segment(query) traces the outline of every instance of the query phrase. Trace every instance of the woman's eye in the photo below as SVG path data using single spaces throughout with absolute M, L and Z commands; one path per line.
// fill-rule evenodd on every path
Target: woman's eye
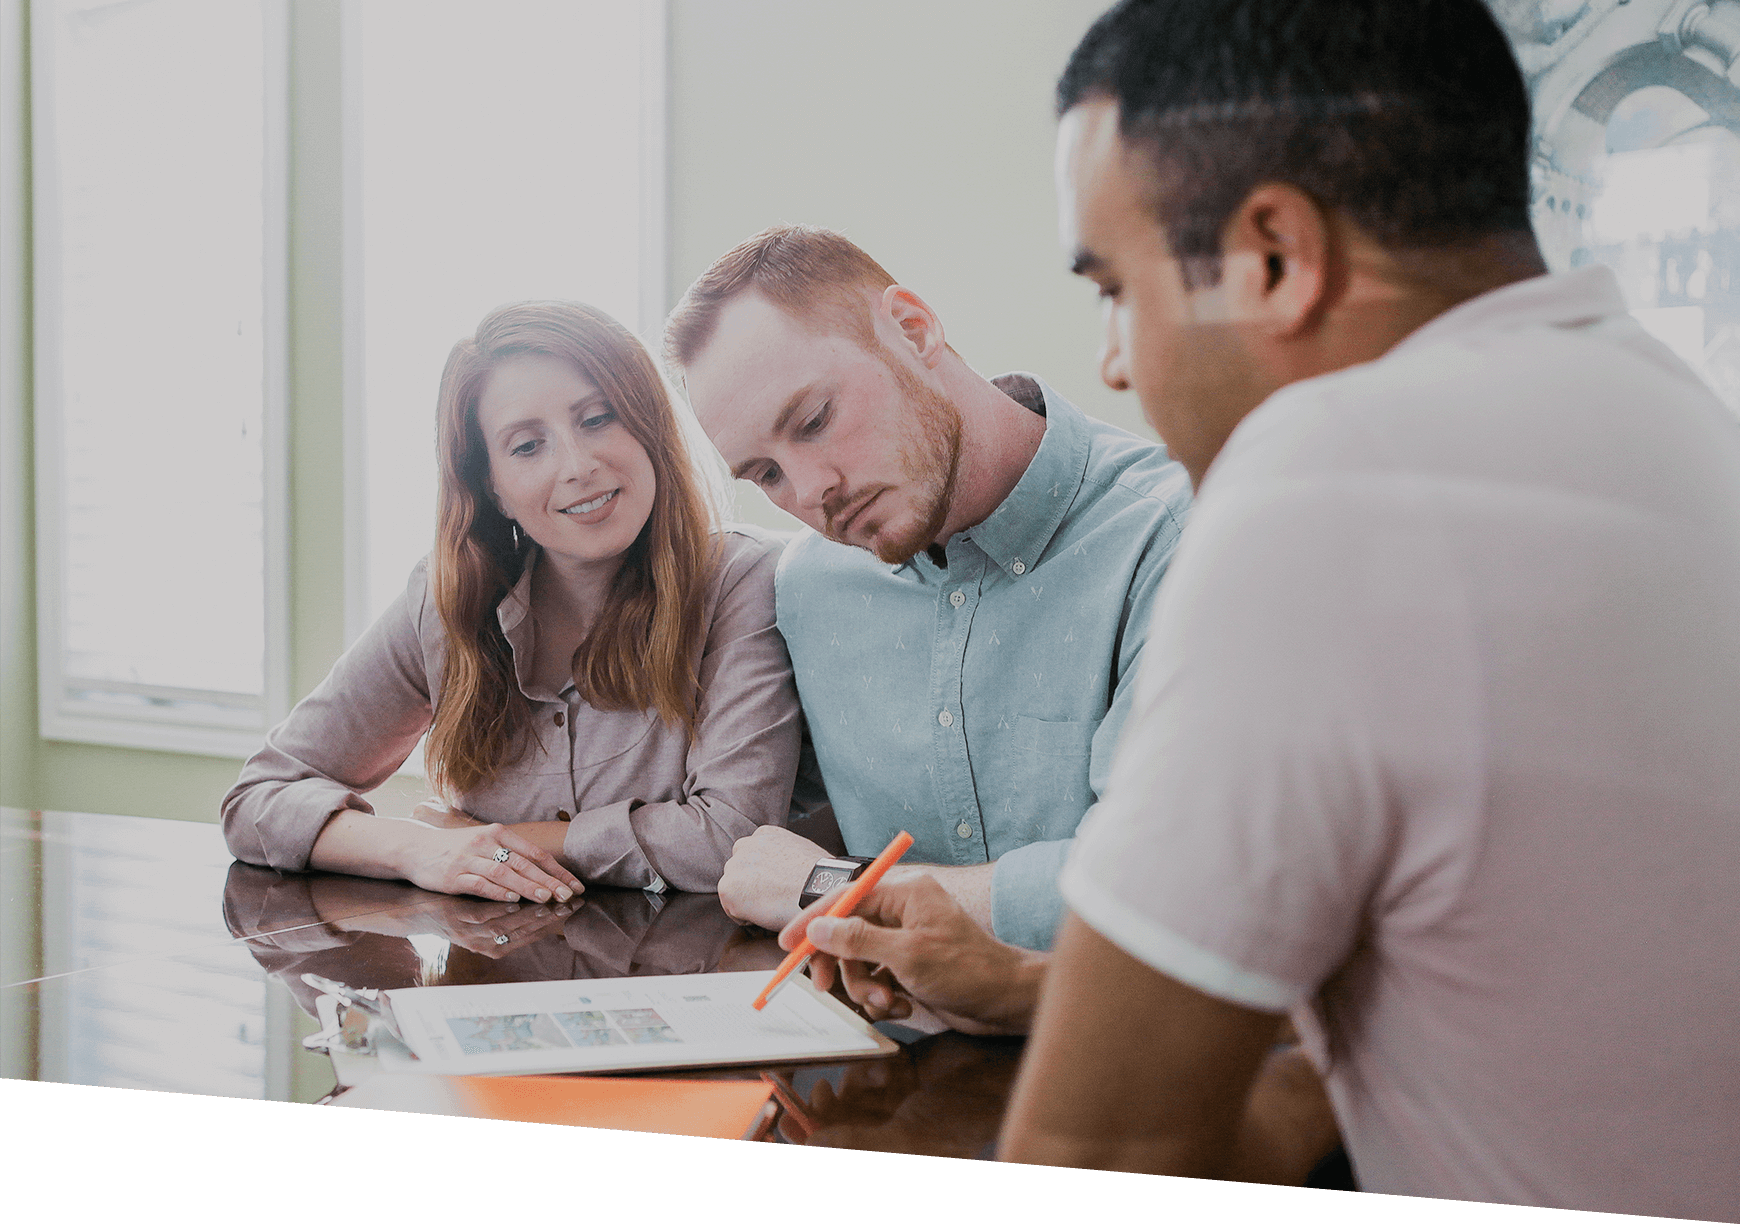
M 536 439 L 529 439 L 510 448 L 510 454 L 517 456 L 527 456 L 534 453 L 540 442 Z
M 583 427 L 589 429 L 597 429 L 609 424 L 617 419 L 615 410 L 605 409 L 589 415 L 584 418 L 582 422 Z
M 756 475 L 755 481 L 760 487 L 770 488 L 777 484 L 782 475 L 779 468 L 775 465 L 769 465 Z

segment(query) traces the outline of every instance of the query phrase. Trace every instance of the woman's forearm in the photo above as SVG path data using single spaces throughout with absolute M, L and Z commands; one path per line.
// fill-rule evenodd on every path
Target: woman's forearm
M 384 817 L 353 810 L 344 810 L 336 813 L 326 822 L 310 850 L 309 866 L 315 869 L 383 879 L 406 879 L 405 862 L 407 853 L 429 827 L 413 820 Z

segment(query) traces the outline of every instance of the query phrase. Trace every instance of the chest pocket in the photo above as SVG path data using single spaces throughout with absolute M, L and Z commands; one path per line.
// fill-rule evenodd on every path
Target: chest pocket
M 1088 782 L 1089 760 L 1094 737 L 1101 720 L 1051 721 L 1019 715 L 1014 731 L 1015 767 L 1021 790 L 1031 799 L 1047 805 L 1058 805 L 1060 815 L 1067 811 L 1070 828 L 1092 800 Z

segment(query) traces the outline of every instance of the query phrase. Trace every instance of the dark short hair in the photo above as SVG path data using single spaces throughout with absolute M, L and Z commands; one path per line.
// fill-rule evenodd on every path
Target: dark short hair
M 1530 112 L 1526 87 L 1505 36 L 1481 0 L 1123 0 L 1094 23 L 1073 52 L 1057 86 L 1057 114 L 1099 97 L 1117 103 L 1121 138 L 1146 156 L 1156 176 L 1153 207 L 1191 284 L 1213 284 L 1219 277 L 1220 236 L 1228 219 L 1253 188 L 1265 182 L 1287 182 L 1347 216 L 1386 248 L 1443 247 L 1528 228 Z

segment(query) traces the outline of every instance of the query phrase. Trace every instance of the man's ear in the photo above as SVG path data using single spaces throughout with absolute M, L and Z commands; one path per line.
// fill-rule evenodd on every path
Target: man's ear
M 933 367 L 946 348 L 943 327 L 936 313 L 916 293 L 895 283 L 882 292 L 880 307 L 884 315 L 891 320 L 919 360 L 928 367 Z
M 1276 338 L 1296 337 L 1316 324 L 1329 292 L 1332 237 L 1328 214 L 1309 194 L 1287 184 L 1271 183 L 1254 188 L 1234 213 L 1222 233 L 1224 303 L 1232 317 Z

